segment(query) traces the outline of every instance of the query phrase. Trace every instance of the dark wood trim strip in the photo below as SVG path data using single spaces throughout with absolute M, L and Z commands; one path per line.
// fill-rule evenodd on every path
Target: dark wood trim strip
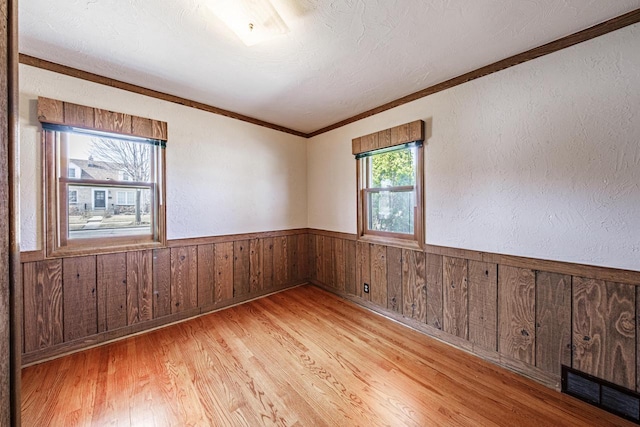
M 20 261 L 21 263 L 32 262 L 41 261 L 45 259 L 46 258 L 43 250 L 36 250 L 32 251 L 25 251 L 20 253 Z
M 465 249 L 439 246 L 426 244 L 424 249 L 426 253 L 483 262 L 493 263 L 508 266 L 584 277 L 600 280 L 636 285 L 640 286 L 640 271 L 629 270 L 559 261 L 531 258 Z M 348 240 L 357 240 L 357 234 L 339 233 L 311 228 L 307 231 L 311 234 L 342 238 Z
M 444 332 L 434 327 L 390 310 L 379 307 L 374 303 L 332 288 L 316 280 L 310 280 L 311 284 L 325 291 L 339 296 L 344 299 L 352 302 L 372 312 L 387 318 L 461 350 L 531 379 L 553 389 L 560 390 L 560 376 L 552 374 L 512 358 L 503 355 L 495 351 L 487 350 L 469 341 Z
M 151 246 L 150 249 L 161 249 L 165 247 L 171 248 L 176 247 L 193 246 L 207 244 L 231 242 L 235 241 L 295 235 L 299 235 L 308 233 L 308 229 L 302 228 L 300 229 L 295 229 L 272 231 L 247 233 L 230 235 L 212 236 L 189 238 L 168 240 L 166 246 Z M 127 246 L 113 250 L 97 251 L 92 252 L 88 251 L 77 254 L 70 254 L 48 258 L 66 258 L 76 256 L 81 256 L 112 253 L 127 252 L 134 250 L 141 249 L 141 247 Z M 25 251 L 20 253 L 22 263 L 40 261 L 47 259 L 43 250 L 34 250 L 32 251 Z M 341 238 L 347 238 L 348 234 L 344 234 Z M 337 235 L 342 233 L 334 233 Z
M 294 283 L 274 289 L 269 289 L 258 293 L 247 295 L 207 307 L 200 307 L 162 317 L 148 321 L 97 334 L 69 342 L 59 344 L 40 350 L 22 355 L 22 368 L 81 351 L 129 338 L 140 333 L 145 333 L 214 312 L 283 291 L 309 282 L 305 279 L 299 283 Z
M 262 238 L 279 237 L 284 236 L 306 234 L 309 230 L 305 228 L 295 229 L 273 231 L 248 233 L 228 235 L 213 236 L 190 238 L 169 240 L 167 243 L 167 247 L 177 247 L 198 245 L 216 243 L 221 243 Z
M 147 332 L 157 328 L 191 318 L 200 314 L 200 310 L 197 308 L 173 314 L 145 322 L 135 324 L 114 330 L 101 333 L 68 342 L 61 343 L 41 350 L 23 354 L 22 358 L 23 362 L 23 368 L 32 364 L 43 362 L 64 355 L 83 350 L 117 340 L 121 338 L 127 337 L 143 332 Z
M 309 283 L 307 278 L 298 281 L 292 282 L 283 285 L 270 287 L 271 288 L 255 293 L 253 293 L 238 297 L 231 300 L 218 302 L 211 305 L 204 306 L 199 309 L 202 315 L 208 314 L 227 308 L 239 305 L 247 302 L 265 297 L 269 295 L 275 294 L 291 288 L 304 285 Z
M 0 4 L 0 14 L 2 21 L 0 33 L 0 90 L 2 94 L 0 98 L 0 168 L 3 172 L 0 175 L 0 350 L 0 396 L 0 425 L 17 426 L 21 424 L 21 389 L 22 305 L 22 294 L 19 238 L 18 176 L 19 172 L 18 107 L 18 4 L 17 0 L 3 0 Z
M 479 262 L 483 262 L 484 258 L 486 254 L 484 252 L 459 248 L 447 247 L 426 244 L 425 247 L 425 252 L 427 253 L 457 258 L 462 258 Z
M 306 138 L 308 134 L 282 126 L 274 124 L 248 116 L 199 102 L 132 84 L 117 80 L 49 61 L 24 54 L 19 54 L 20 63 L 31 66 L 81 79 L 116 88 L 166 101 L 235 119 L 282 132 Z
M 305 135 L 308 139 L 360 120 L 416 100 L 479 78 L 552 53 L 595 38 L 636 23 L 640 22 L 640 9 L 635 10 L 611 19 L 586 29 L 529 50 L 501 60 L 453 78 L 421 90 L 333 124 Z
M 357 235 L 349 233 L 337 232 L 325 230 L 315 229 L 308 229 L 308 232 L 312 234 L 317 235 L 335 238 L 338 238 L 351 241 L 357 241 Z
M 483 262 L 493 263 L 505 266 L 515 267 L 583 277 L 599 280 L 636 285 L 640 286 L 640 271 L 627 270 L 614 268 L 588 265 L 559 261 L 530 258 L 520 256 L 483 252 L 470 250 L 427 245 L 425 252 L 433 254 L 461 258 Z
M 432 245 L 425 245 L 424 252 L 432 254 L 466 259 L 481 262 L 487 262 L 516 267 L 591 278 L 595 279 L 636 285 L 640 285 L 640 271 L 628 270 L 550 260 L 523 257 L 519 256 L 485 252 L 473 250 Z M 353 241 L 357 240 L 356 234 L 316 229 L 302 229 L 296 229 L 215 236 L 181 239 L 177 239 L 168 241 L 167 247 L 179 247 L 246 240 L 294 235 L 311 234 Z M 21 262 L 32 262 L 44 260 L 45 256 L 42 250 L 20 252 Z
M 636 23 L 640 22 L 640 8 L 629 12 L 586 29 L 485 66 L 448 80 L 426 88 L 338 122 L 309 133 L 302 132 L 206 104 L 146 88 L 52 62 L 24 54 L 19 54 L 20 63 L 128 91 L 224 116 L 305 138 L 311 138 L 365 118 L 476 79 L 537 58 L 589 40 Z
M 640 271 L 628 270 L 564 262 L 529 258 L 517 256 L 485 253 L 483 256 L 483 262 L 495 263 L 515 267 L 570 275 L 574 276 L 585 277 L 592 279 L 640 286 Z

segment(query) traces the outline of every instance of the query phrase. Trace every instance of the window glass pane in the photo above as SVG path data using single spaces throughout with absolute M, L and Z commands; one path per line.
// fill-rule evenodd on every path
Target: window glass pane
M 135 204 L 136 196 L 136 191 L 129 190 L 129 191 L 117 191 L 116 205 L 120 205 L 124 206 L 129 205 L 133 205 Z
M 100 237 L 117 236 L 151 235 L 152 231 L 151 225 L 152 221 L 152 207 L 151 192 L 149 188 L 120 191 L 115 188 L 101 186 L 79 185 L 69 185 L 69 205 L 68 209 L 69 239 L 96 238 Z M 118 203 L 121 193 L 127 203 L 122 205 Z M 72 194 L 75 194 L 75 202 L 72 202 Z
M 154 146 L 149 144 L 118 139 L 116 135 L 112 138 L 68 132 L 63 133 L 67 139 L 67 156 L 69 164 L 70 178 L 72 167 L 74 171 L 74 177 L 93 180 L 108 180 L 146 182 L 152 182 L 151 164 Z M 76 171 L 82 171 L 81 177 Z
M 370 186 L 374 188 L 415 185 L 415 148 L 409 148 L 396 151 L 374 155 L 368 158 L 370 162 Z
M 382 191 L 380 192 L 368 193 L 369 229 L 375 231 L 393 232 L 407 234 L 414 234 L 414 191 L 393 192 L 389 191 Z

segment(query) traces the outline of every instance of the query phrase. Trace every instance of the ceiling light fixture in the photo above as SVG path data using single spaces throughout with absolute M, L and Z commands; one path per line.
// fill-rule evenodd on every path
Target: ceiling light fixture
M 269 0 L 208 0 L 207 2 L 214 14 L 232 30 L 248 47 L 270 39 L 288 32 L 289 30 L 285 23 Z

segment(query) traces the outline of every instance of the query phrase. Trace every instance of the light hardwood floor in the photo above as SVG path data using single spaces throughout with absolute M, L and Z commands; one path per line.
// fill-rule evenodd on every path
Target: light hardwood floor
M 301 286 L 235 307 L 135 337 L 23 369 L 23 426 L 119 425 L 130 426 L 225 426 L 295 425 L 304 426 L 398 426 L 465 425 L 492 426 L 632 425 L 619 418 L 439 342 L 312 286 Z

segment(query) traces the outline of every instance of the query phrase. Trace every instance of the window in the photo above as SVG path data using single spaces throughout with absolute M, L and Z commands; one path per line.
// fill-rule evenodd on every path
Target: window
M 363 158 L 365 174 L 364 199 L 364 206 L 366 213 L 366 227 L 368 231 L 398 233 L 410 235 L 414 234 L 416 198 L 415 186 L 416 180 L 416 146 L 384 153 L 374 153 Z
M 129 249 L 164 245 L 164 152 L 165 140 L 128 134 L 106 132 L 99 129 L 66 126 L 58 124 L 61 120 L 56 123 L 42 122 L 45 163 L 45 223 L 47 240 L 46 245 L 47 255 L 63 255 L 80 252 L 84 253 L 103 252 L 118 248 Z M 103 110 L 90 109 L 95 116 Z M 130 133 L 135 128 L 131 124 Z
M 119 179 L 123 181 L 132 181 L 133 179 L 133 177 L 129 175 L 129 174 L 126 170 L 123 170 L 119 171 Z
M 135 205 L 136 197 L 136 191 L 118 191 L 117 194 L 117 199 L 116 204 L 122 206 L 130 206 Z
M 394 243 L 411 247 L 420 246 L 424 240 L 423 231 L 422 183 L 423 179 L 423 164 L 422 131 L 405 132 L 399 138 L 397 128 L 384 131 L 354 140 L 354 151 L 356 155 L 358 174 L 358 212 L 359 238 L 382 243 Z M 413 126 L 422 130 L 422 122 L 414 122 Z

